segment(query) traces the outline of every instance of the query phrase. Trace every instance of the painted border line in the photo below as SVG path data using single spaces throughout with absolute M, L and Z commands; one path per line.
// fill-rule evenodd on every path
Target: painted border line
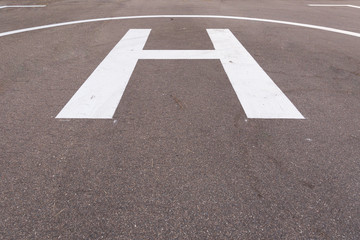
M 2 37 L 20 33 L 26 32 L 57 27 L 77 24 L 84 23 L 96 22 L 107 21 L 121 20 L 132 19 L 140 19 L 163 18 L 202 18 L 225 19 L 240 20 L 261 22 L 282 24 L 314 29 L 331 32 L 342 34 L 355 37 L 360 37 L 360 33 L 354 32 L 333 28 L 315 25 L 307 24 L 285 21 L 257 18 L 241 17 L 231 16 L 209 15 L 145 15 L 143 16 L 132 16 L 114 17 L 91 19 L 83 20 L 67 22 L 53 24 L 40 26 L 21 29 L 0 33 L 0 37 Z
M 308 4 L 308 6 L 315 7 L 345 7 L 356 8 L 360 8 L 360 6 L 353 5 L 343 4 Z
M 6 6 L 0 6 L 0 9 L 7 8 L 37 8 L 46 7 L 46 5 L 8 5 Z

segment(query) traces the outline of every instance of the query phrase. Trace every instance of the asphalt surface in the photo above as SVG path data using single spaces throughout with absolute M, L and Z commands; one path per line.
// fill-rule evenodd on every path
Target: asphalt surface
M 281 24 L 227 19 L 173 18 L 138 19 L 85 23 L 33 31 L 0 37 L 0 239 L 360 239 L 360 38 L 337 33 Z M 56 115 L 129 29 L 153 29 L 144 49 L 206 50 L 214 48 L 205 29 L 214 28 L 228 28 L 304 116 L 305 120 L 285 119 L 248 119 L 219 60 L 139 60 L 112 120 L 56 119 Z M 308 7 L 314 1 L 285 1 L 185 0 L 179 1 L 113 0 L 109 1 L 81 0 L 40 0 L 30 1 L 0 0 L 0 5 L 45 4 L 45 8 L 0 8 L 0 32 L 69 21 L 108 17 L 167 14 L 220 15 L 270 19 L 317 25 L 360 33 L 360 9 L 345 7 Z M 359 1 L 349 0 L 346 4 L 360 5 Z M 334 4 L 345 1 L 328 1 Z

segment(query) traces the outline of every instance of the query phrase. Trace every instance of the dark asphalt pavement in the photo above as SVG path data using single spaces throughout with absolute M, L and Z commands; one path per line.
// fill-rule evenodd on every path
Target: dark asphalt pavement
M 0 37 L 0 239 L 360 239 L 360 38 L 343 34 L 282 24 L 229 19 L 171 18 L 138 19 L 85 23 L 33 31 Z M 60 119 L 54 118 L 129 29 L 152 29 L 144 50 L 202 50 L 215 49 L 205 29 L 229 29 L 306 119 L 248 119 L 219 60 L 139 60 L 112 119 Z M 317 25 L 360 33 L 360 9 L 345 7 L 309 7 L 310 1 L 182 0 L 178 1 L 116 0 L 104 1 L 86 0 L 0 0 L 0 5 L 46 4 L 45 8 L 0 8 L 0 33 L 18 29 L 71 21 L 108 17 L 147 15 L 212 15 L 235 16 L 279 20 Z M 349 0 L 346 4 L 360 5 L 359 1 Z M 345 4 L 342 0 L 331 4 Z

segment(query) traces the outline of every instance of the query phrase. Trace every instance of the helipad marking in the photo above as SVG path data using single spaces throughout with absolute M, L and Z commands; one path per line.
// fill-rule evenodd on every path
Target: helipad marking
M 46 7 L 46 5 L 8 5 L 6 6 L 0 6 L 0 9 L 7 8 L 37 8 Z
M 61 111 L 56 118 L 68 118 L 111 119 L 120 101 L 127 84 L 139 59 L 220 59 L 223 66 L 248 118 L 273 119 L 273 118 L 300 119 L 304 118 L 296 108 L 264 71 L 235 37 L 228 29 L 208 29 L 207 31 L 214 46 L 215 50 L 142 50 L 145 44 L 151 31 L 150 29 L 131 29 L 127 33 L 95 70 L 75 94 Z
M 147 15 L 145 16 L 135 16 L 115 17 L 103 18 L 83 20 L 67 22 L 60 23 L 40 26 L 21 29 L 0 33 L 0 37 L 26 32 L 44 29 L 57 27 L 70 25 L 84 23 L 96 22 L 105 21 L 122 20 L 131 19 L 138 19 L 161 18 L 203 18 L 224 19 L 243 20 L 248 21 L 252 21 L 272 23 L 282 24 L 295 26 L 326 31 L 333 32 L 356 37 L 360 37 L 360 33 L 353 32 L 339 29 L 314 25 L 285 21 L 274 20 L 268 19 L 254 18 L 244 17 L 228 16 L 206 15 Z
M 315 7 L 345 7 L 356 8 L 360 8 L 360 6 L 353 5 L 343 4 L 308 4 L 308 6 Z

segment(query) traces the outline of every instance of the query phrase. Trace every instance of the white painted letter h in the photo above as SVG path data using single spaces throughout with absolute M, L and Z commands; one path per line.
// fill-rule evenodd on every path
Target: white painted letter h
M 149 29 L 130 29 L 126 34 L 95 70 L 55 118 L 105 119 L 111 119 L 114 114 L 133 71 L 139 59 L 219 59 L 227 75 L 248 118 L 273 119 L 301 119 L 305 118 L 301 114 L 291 102 L 252 57 L 242 45 L 228 29 L 207 29 L 208 34 L 214 46 L 215 50 L 143 50 L 151 30 Z

